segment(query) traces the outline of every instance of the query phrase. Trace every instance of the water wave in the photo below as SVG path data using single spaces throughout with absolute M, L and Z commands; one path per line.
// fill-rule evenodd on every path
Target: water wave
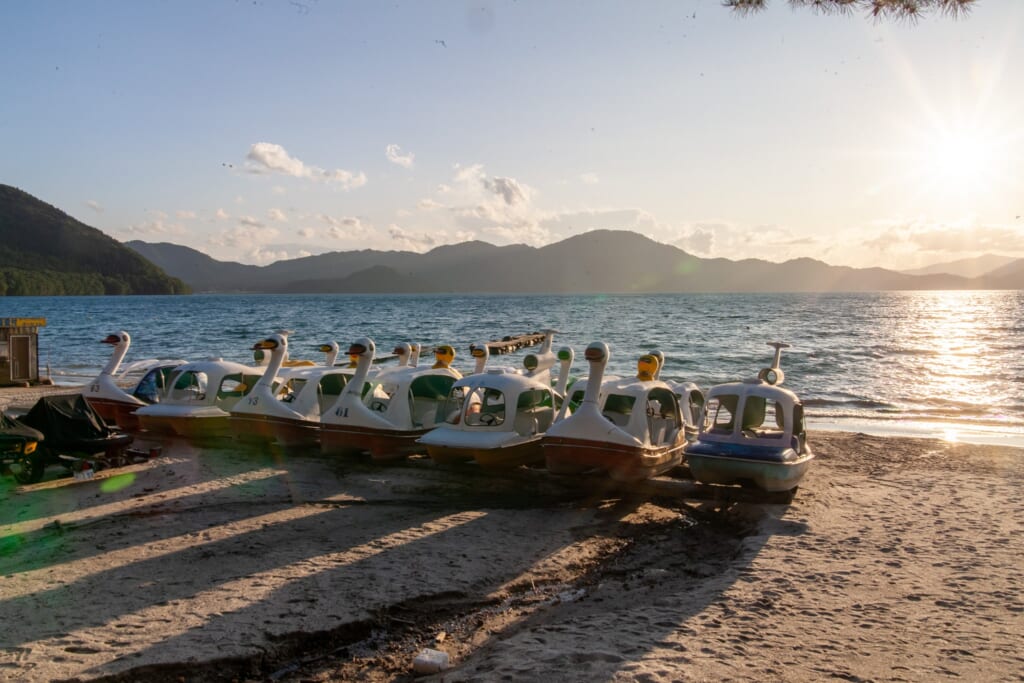
M 634 375 L 638 356 L 656 347 L 667 355 L 664 377 L 696 382 L 703 387 L 753 376 L 773 358 L 766 341 L 781 340 L 794 345 L 782 354 L 787 387 L 800 395 L 810 415 L 890 422 L 918 419 L 1003 425 L 1010 431 L 1024 426 L 1024 324 L 1024 292 L 923 293 L 919 292 L 840 294 L 585 296 L 549 295 L 283 295 L 271 296 L 215 295 L 171 297 L 8 297 L 5 301 L 6 316 L 47 317 L 39 337 L 40 364 L 59 380 L 94 377 L 109 357 L 110 348 L 98 342 L 108 334 L 126 328 L 134 341 L 127 361 L 156 357 L 205 358 L 213 356 L 250 363 L 252 344 L 267 333 L 283 328 L 293 330 L 293 349 L 335 340 L 343 345 L 360 336 L 372 336 L 382 349 L 401 341 L 455 344 L 457 367 L 469 369 L 468 344 L 550 327 L 561 330 L 555 345 L 575 348 L 577 360 L 591 341 L 605 341 L 612 349 L 609 372 L 624 376 Z M 520 365 L 525 351 L 500 358 L 501 365 Z M 587 374 L 580 359 L 572 374 Z

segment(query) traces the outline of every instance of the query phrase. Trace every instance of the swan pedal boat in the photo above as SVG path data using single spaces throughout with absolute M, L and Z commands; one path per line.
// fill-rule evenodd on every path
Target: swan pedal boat
M 787 344 L 772 342 L 776 352 L 772 367 L 761 370 L 757 377 L 738 382 L 717 385 L 708 392 L 701 428 L 696 441 L 686 448 L 686 460 L 694 479 L 703 483 L 752 485 L 766 492 L 783 492 L 795 490 L 815 457 L 807 442 L 803 405 L 794 392 L 779 386 L 784 380 L 784 374 L 779 367 L 781 351 Z
M 446 422 L 419 439 L 434 462 L 446 464 L 474 461 L 481 466 L 491 468 L 505 468 L 543 464 L 544 457 L 541 445 L 544 434 L 557 418 L 573 358 L 573 351 L 565 346 L 555 354 L 551 349 L 554 330 L 546 330 L 541 350 L 524 358 L 524 372 L 520 373 L 501 368 L 495 368 L 466 377 L 454 384 L 445 409 Z M 557 361 L 562 365 L 556 386 L 552 387 L 551 369 Z M 474 345 L 474 354 L 480 346 Z
M 376 349 L 374 341 L 364 337 L 355 341 L 349 349 L 349 355 L 357 361 L 354 374 L 333 406 L 321 416 L 320 451 L 329 454 L 354 454 L 368 451 L 374 461 L 394 461 L 424 450 L 416 441 L 434 428 L 443 417 L 442 409 L 452 385 L 463 376 L 449 366 L 456 354 L 452 346 L 442 345 L 434 348 L 435 362 L 433 366 L 405 365 L 382 370 L 371 377 L 370 372 Z M 403 358 L 403 347 L 394 349 L 399 358 Z
M 219 359 L 186 363 L 176 368 L 168 379 L 168 387 L 160 402 L 140 408 L 135 412 L 140 428 L 149 431 L 193 439 L 228 437 L 232 434 L 229 424 L 230 411 L 252 388 L 264 373 L 267 367 L 253 367 Z
M 286 448 L 312 447 L 318 444 L 321 429 L 320 416 L 336 400 L 354 372 L 354 368 L 334 366 L 340 346 L 335 342 L 318 345 L 317 349 L 326 354 L 323 365 L 315 365 L 308 361 L 302 361 L 300 365 L 290 365 L 288 358 L 288 335 L 280 331 L 253 345 L 254 352 L 269 352 L 269 361 L 264 373 L 250 392 L 231 409 L 229 424 L 235 438 L 244 442 L 266 443 L 275 442 Z
M 687 420 L 672 386 L 656 378 L 661 366 L 657 354 L 646 354 L 639 359 L 637 377 L 603 380 L 610 353 L 607 344 L 596 342 L 586 348 L 585 357 L 590 366 L 582 401 L 576 411 L 550 428 L 542 440 L 544 458 L 549 471 L 556 474 L 581 473 L 590 470 L 604 471 L 614 480 L 626 482 L 642 480 L 665 473 L 681 464 L 687 440 Z
M 167 379 L 173 370 L 187 361 L 181 360 L 148 359 L 134 362 L 122 367 L 122 363 L 130 347 L 131 338 L 128 332 L 123 330 L 105 337 L 101 342 L 113 346 L 112 355 L 97 377 L 83 388 L 82 395 L 92 408 L 109 424 L 114 424 L 126 430 L 137 430 L 140 426 L 134 413 L 139 408 L 158 402 L 166 386 Z M 128 376 L 140 372 L 146 373 L 129 391 L 122 386 Z

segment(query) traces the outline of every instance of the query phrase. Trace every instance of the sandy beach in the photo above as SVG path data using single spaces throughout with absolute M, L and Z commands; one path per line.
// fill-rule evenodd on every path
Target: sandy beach
M 445 468 L 419 457 L 388 468 L 357 460 L 173 441 L 139 440 L 163 448 L 159 457 L 77 482 L 51 467 L 42 483 L 20 487 L 8 476 L 0 484 L 0 678 L 7 680 L 285 681 L 410 680 L 414 657 L 426 647 L 448 653 L 452 668 L 424 680 L 465 681 L 501 680 L 646 681 L 711 680 L 1020 680 L 1024 675 L 1024 590 L 1018 563 L 1024 555 L 1023 450 L 823 431 L 809 435 L 819 457 L 791 504 L 713 490 L 674 478 L 624 491 L 596 478 L 554 478 L 539 470 L 494 474 L 473 467 Z M 2 390 L 0 405 L 33 403 L 29 390 Z

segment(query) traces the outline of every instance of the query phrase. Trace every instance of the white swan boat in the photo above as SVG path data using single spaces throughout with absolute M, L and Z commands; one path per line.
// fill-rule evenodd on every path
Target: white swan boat
M 602 381 L 609 354 L 607 344 L 597 342 L 588 346 L 584 355 L 591 367 L 582 402 L 573 414 L 553 425 L 544 436 L 542 443 L 546 466 L 552 473 L 577 473 L 592 469 L 606 471 L 614 480 L 635 481 L 667 472 L 681 463 L 686 442 L 686 422 L 677 397 L 671 386 L 655 377 L 659 369 L 658 356 L 647 354 L 638 359 L 638 377 Z
M 781 492 L 794 490 L 809 468 L 814 455 L 807 443 L 803 405 L 793 392 L 780 386 L 786 377 L 780 367 L 782 349 L 790 345 L 772 341 L 775 352 L 771 367 L 762 369 L 756 378 L 714 386 L 709 390 L 697 441 L 686 448 L 686 460 L 693 477 L 700 482 L 715 484 L 750 484 L 768 492 Z
M 435 363 L 432 367 L 406 366 L 393 368 L 370 375 L 376 347 L 370 338 L 355 340 L 348 353 L 358 359 L 354 374 L 333 406 L 321 415 L 321 452 L 342 454 L 369 452 L 373 460 L 384 461 L 399 459 L 423 450 L 416 444 L 418 439 L 436 426 L 443 417 L 442 409 L 452 385 L 461 378 L 461 373 L 449 367 L 456 354 L 451 346 L 443 345 L 435 348 Z
M 249 393 L 230 409 L 230 430 L 239 441 L 260 442 L 276 442 L 286 447 L 313 446 L 319 442 L 320 414 L 337 399 L 354 369 L 334 366 L 339 348 L 336 342 L 320 345 L 317 349 L 326 354 L 324 365 L 288 366 L 288 334 L 278 332 L 255 344 L 253 349 L 269 353 L 269 361 L 264 373 Z
M 174 369 L 168 380 L 168 387 L 160 402 L 137 409 L 135 413 L 141 428 L 149 431 L 197 439 L 230 436 L 229 413 L 236 403 L 248 393 L 264 373 L 267 367 L 253 367 L 219 359 L 186 363 Z
M 158 401 L 166 386 L 166 380 L 171 371 L 185 362 L 184 360 L 165 360 L 155 359 L 139 361 L 121 367 L 130 347 L 131 338 L 128 332 L 123 330 L 105 337 L 101 342 L 113 346 L 112 355 L 97 377 L 82 389 L 82 395 L 93 409 L 108 423 L 117 425 L 126 430 L 138 429 L 138 421 L 134 414 L 137 409 Z M 145 373 L 133 388 L 126 389 L 122 386 L 129 375 L 140 373 Z
M 551 350 L 552 336 L 549 332 L 541 352 L 524 357 L 525 374 L 498 368 L 463 378 L 453 385 L 445 410 L 446 422 L 423 436 L 420 441 L 435 462 L 447 464 L 474 460 L 484 467 L 511 467 L 543 463 L 541 440 L 548 428 L 554 423 L 561 398 L 552 388 L 550 368 L 560 359 L 563 363 L 560 379 L 568 379 L 568 368 L 564 362 L 571 363 L 572 355 L 561 350 L 557 357 Z

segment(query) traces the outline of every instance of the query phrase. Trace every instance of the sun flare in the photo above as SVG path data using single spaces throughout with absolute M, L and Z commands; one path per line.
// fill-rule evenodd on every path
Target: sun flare
M 920 156 L 921 175 L 929 186 L 939 192 L 946 193 L 976 192 L 991 184 L 996 168 L 1001 161 L 995 140 L 982 131 L 963 128 L 937 132 L 923 143 Z

